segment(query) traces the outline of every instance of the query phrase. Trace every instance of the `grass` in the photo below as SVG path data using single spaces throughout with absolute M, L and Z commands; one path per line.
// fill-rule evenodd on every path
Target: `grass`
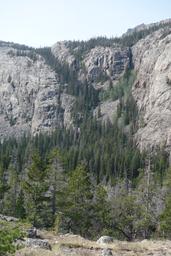
M 52 247 L 52 251 L 45 250 L 41 249 L 36 249 L 24 248 L 16 252 L 15 256 L 99 256 L 104 248 L 108 248 L 112 250 L 113 254 L 119 256 L 143 256 L 150 255 L 152 256 L 171 255 L 171 245 L 170 241 L 163 241 L 147 240 L 134 242 L 118 241 L 117 240 L 110 244 L 99 244 L 94 241 L 87 240 L 79 236 L 70 234 L 64 235 L 59 235 L 57 236 L 51 232 L 44 231 L 40 234 L 42 238 L 48 239 L 48 240 Z

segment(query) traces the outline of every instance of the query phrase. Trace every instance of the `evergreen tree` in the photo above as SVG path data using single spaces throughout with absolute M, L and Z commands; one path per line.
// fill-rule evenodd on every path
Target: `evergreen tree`
M 87 171 L 85 167 L 81 165 L 79 165 L 71 174 L 68 181 L 68 186 L 66 191 L 67 195 L 68 195 L 66 199 L 67 201 L 67 205 L 65 213 L 65 215 L 71 219 L 69 229 L 71 229 L 71 231 L 75 233 L 79 233 L 80 235 L 85 236 L 89 234 L 89 229 L 91 226 L 92 203 L 93 194 L 92 193 L 92 188 L 89 177 Z
M 135 238 L 142 237 L 142 234 L 147 227 L 147 225 L 150 225 L 150 216 L 146 214 L 145 207 L 138 202 L 136 197 L 132 195 L 123 195 L 118 197 L 113 200 L 113 209 L 111 212 L 111 226 L 114 232 L 116 237 L 125 238 L 129 241 L 131 241 L 135 239 Z
M 17 194 L 19 182 L 18 175 L 16 169 L 14 169 L 11 165 L 8 170 L 8 193 L 5 193 L 4 200 L 4 213 L 7 215 L 15 216 L 16 214 L 16 208 Z
M 48 180 L 51 196 L 51 203 L 52 213 L 55 218 L 56 213 L 58 213 L 63 210 L 64 206 L 65 196 L 64 197 L 66 186 L 66 175 L 64 169 L 64 162 L 63 158 L 60 153 L 58 149 L 54 149 L 50 154 L 49 159 L 48 179 Z
M 165 184 L 167 188 L 167 192 L 165 200 L 165 207 L 163 212 L 160 217 L 160 231 L 162 236 L 166 238 L 171 238 L 171 169 L 169 168 L 166 178 Z
M 51 224 L 50 220 L 52 216 L 50 215 L 48 206 L 49 196 L 46 194 L 48 190 L 47 182 L 46 177 L 47 179 L 47 168 L 46 164 L 40 156 L 38 152 L 35 152 L 32 158 L 32 163 L 29 169 L 28 170 L 27 179 L 23 184 L 24 193 L 25 199 L 25 207 L 28 218 L 33 224 L 33 225 L 37 227 L 44 226 Z
M 23 219 L 27 218 L 26 217 L 26 211 L 24 207 L 24 194 L 22 190 L 21 189 L 17 198 L 16 205 L 15 213 L 16 217 Z
M 3 212 L 4 210 L 4 197 L 6 193 L 9 189 L 9 187 L 6 180 L 5 179 L 5 174 L 3 169 L 0 165 L 0 212 Z
M 101 185 L 100 184 L 96 187 L 95 192 L 93 207 L 93 227 L 92 234 L 93 232 L 96 238 L 99 234 L 101 234 L 105 235 L 110 234 L 109 222 L 110 220 L 110 204 L 107 197 L 107 192 L 105 188 Z

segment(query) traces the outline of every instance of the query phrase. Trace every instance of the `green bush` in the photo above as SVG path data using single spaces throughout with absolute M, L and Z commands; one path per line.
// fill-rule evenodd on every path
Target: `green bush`
M 8 225 L 3 223 L 0 223 L 0 256 L 4 256 L 9 254 L 7 253 L 14 253 L 16 248 L 14 243 L 16 239 L 19 239 L 23 237 L 24 236 L 24 232 L 20 231 L 19 227 L 13 226 Z

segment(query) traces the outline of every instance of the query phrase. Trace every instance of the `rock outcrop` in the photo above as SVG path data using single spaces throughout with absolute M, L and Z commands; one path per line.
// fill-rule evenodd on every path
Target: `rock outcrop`
M 70 95 L 61 95 L 62 101 L 62 107 L 59 92 L 59 83 L 56 74 L 50 67 L 46 65 L 44 59 L 37 54 L 34 59 L 30 58 L 29 51 L 20 51 L 4 45 L 3 47 L 0 47 L 0 117 L 0 137 L 1 139 L 7 136 L 13 136 L 18 137 L 25 133 L 30 133 L 35 134 L 41 131 L 48 132 L 64 123 L 66 125 L 71 123 L 69 110 L 71 110 L 73 102 Z
M 102 254 L 100 255 L 105 256 L 113 256 L 112 251 L 111 249 L 103 249 Z
M 41 249 L 51 250 L 51 247 L 48 241 L 48 240 L 37 239 L 27 238 L 24 242 L 23 244 L 27 247 L 36 248 L 43 248 Z
M 20 219 L 10 216 L 8 216 L 0 214 L 0 221 L 14 222 L 18 222 L 19 220 Z
M 125 70 L 130 67 L 131 63 L 131 53 L 130 49 L 126 47 L 122 48 L 117 45 L 113 45 L 112 47 L 107 47 L 97 46 L 82 53 L 82 58 L 80 59 L 76 57 L 80 46 L 73 48 L 71 51 L 70 47 L 69 42 L 65 41 L 63 42 L 58 42 L 51 48 L 54 55 L 60 63 L 64 64 L 68 64 L 71 69 L 79 71 L 78 77 L 80 81 L 87 80 L 92 83 L 94 82 L 94 86 L 98 88 L 98 80 L 109 80 L 109 78 L 114 81 L 118 81 L 120 77 L 124 74 Z M 107 84 L 103 83 L 101 86 L 102 88 L 109 85 L 107 82 Z
M 51 49 L 53 54 L 58 60 L 59 62 L 63 63 L 67 63 L 70 67 L 71 68 L 75 69 L 74 70 L 78 69 L 79 65 L 79 63 L 71 52 L 69 47 L 69 43 L 66 41 L 60 41 L 62 42 L 57 42 L 57 43 L 53 45 Z
M 107 75 L 110 79 L 115 81 L 119 79 L 123 74 L 126 69 L 131 65 L 130 62 L 130 52 L 128 48 L 123 49 L 119 47 L 95 47 L 88 53 L 83 61 L 84 64 L 87 72 L 87 79 L 93 82 L 97 80 L 100 76 Z
M 116 116 L 117 112 L 117 107 L 119 102 L 118 100 L 114 101 L 109 100 L 102 102 L 96 109 L 95 107 L 94 113 L 93 113 L 95 117 L 105 123 L 109 121 L 112 123 L 114 122 L 114 117 Z
M 139 111 L 139 128 L 135 136 L 138 145 L 141 150 L 151 148 L 157 146 L 165 146 L 170 148 L 171 144 L 171 29 L 162 29 L 153 33 L 144 39 L 141 40 L 132 48 L 133 56 L 134 67 L 137 73 L 137 79 L 134 86 L 133 91 L 133 95 L 137 103 Z
M 113 238 L 109 236 L 104 236 L 100 237 L 97 241 L 97 243 L 102 244 L 108 244 L 113 242 Z

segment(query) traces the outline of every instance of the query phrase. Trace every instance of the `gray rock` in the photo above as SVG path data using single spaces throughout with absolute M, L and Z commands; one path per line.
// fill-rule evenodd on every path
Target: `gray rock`
M 101 244 L 106 243 L 112 243 L 113 242 L 113 238 L 109 236 L 104 236 L 100 237 L 97 241 L 97 243 Z
M 170 131 L 171 125 L 171 87 L 169 82 L 171 78 L 171 67 L 170 63 L 171 55 L 171 28 L 161 29 L 151 34 L 144 39 L 140 40 L 132 49 L 134 66 L 137 73 L 137 79 L 133 88 L 133 95 L 137 103 L 139 111 L 139 128 L 135 136 L 138 145 L 141 150 L 146 149 L 151 149 L 157 146 L 165 145 L 165 147 L 169 149 L 171 146 L 171 135 Z
M 37 236 L 37 229 L 35 227 L 31 227 L 33 228 L 28 229 L 27 233 L 29 238 L 36 238 Z
M 59 61 L 62 63 L 66 63 L 70 66 L 69 67 L 73 69 L 73 70 L 78 69 L 79 64 L 78 63 L 74 56 L 70 52 L 69 45 L 68 47 L 68 42 L 66 41 L 60 41 L 62 42 L 58 42 L 52 46 L 51 50 L 54 55 L 58 60 Z
M 117 108 L 119 101 L 117 101 L 119 100 L 115 101 L 108 100 L 102 103 L 96 108 L 95 109 L 93 113 L 94 116 L 98 119 L 105 123 L 108 121 L 110 121 L 112 124 L 114 121 L 114 117 L 116 116 L 117 112 Z
M 122 49 L 118 46 L 114 47 L 101 47 L 99 46 L 94 48 L 88 53 L 83 61 L 87 71 L 87 79 L 91 81 L 95 81 L 101 74 L 105 74 L 109 76 L 112 80 L 119 80 L 119 79 L 123 74 L 125 70 L 129 67 L 130 63 L 130 52 L 128 48 Z
M 102 75 L 107 75 L 111 80 L 118 81 L 120 77 L 124 74 L 124 72 L 130 65 L 131 58 L 129 48 L 122 48 L 117 45 L 110 47 L 106 47 L 98 46 L 91 49 L 89 51 L 86 55 L 83 55 L 83 59 L 81 61 L 76 59 L 76 57 L 72 54 L 67 41 L 58 42 L 51 48 L 54 55 L 62 64 L 67 63 L 71 69 L 79 71 L 78 76 L 79 80 L 83 81 L 87 80 L 90 82 L 94 82 L 94 87 L 98 89 L 99 88 L 107 87 L 107 83 L 98 84 L 96 80 Z M 77 47 L 71 50 L 77 52 Z
M 26 238 L 25 245 L 25 246 L 30 247 L 40 248 L 44 249 L 51 250 L 51 246 L 47 240 L 36 239 L 28 238 L 27 240 Z
M 0 220 L 6 221 L 9 222 L 16 222 L 20 220 L 14 217 L 4 215 L 0 214 Z
M 73 101 L 73 97 L 67 94 L 63 95 L 61 93 L 61 99 L 59 99 L 59 85 L 58 78 L 54 71 L 50 67 L 45 64 L 45 60 L 41 56 L 37 55 L 35 62 L 27 56 L 18 56 L 16 50 L 11 47 L 5 46 L 0 48 L 0 125 L 0 140 L 8 136 L 13 136 L 17 137 L 28 133 L 35 134 L 40 132 L 49 132 L 58 127 L 64 126 L 69 126 L 72 122 L 70 112 L 72 108 Z M 26 55 L 30 51 L 25 51 Z
M 103 249 L 101 256 L 113 256 L 112 251 L 111 249 Z

